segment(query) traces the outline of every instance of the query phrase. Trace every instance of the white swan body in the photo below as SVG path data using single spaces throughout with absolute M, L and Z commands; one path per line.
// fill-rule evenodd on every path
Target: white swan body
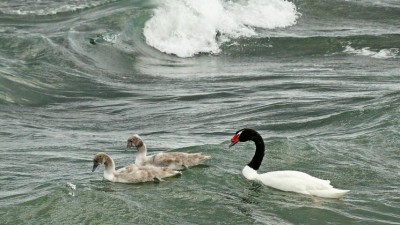
M 131 165 L 115 170 L 115 164 L 112 158 L 105 153 L 101 152 L 96 154 L 93 160 L 93 168 L 92 172 L 94 172 L 98 165 L 103 164 L 105 165 L 105 169 L 103 175 L 105 179 L 112 182 L 127 183 L 136 183 L 152 181 L 160 181 L 164 178 L 178 175 L 182 174 L 179 172 L 165 167 L 143 166 Z
M 256 181 L 260 182 L 265 185 L 276 189 L 284 191 L 316 196 L 326 198 L 339 198 L 346 194 L 349 190 L 343 190 L 337 189 L 330 185 L 330 180 L 323 180 L 312 176 L 303 172 L 285 170 L 287 171 L 276 171 L 259 174 L 258 175 L 257 171 L 248 166 L 243 169 L 242 173 L 247 179 Z
M 350 190 L 345 190 L 337 189 L 330 185 L 330 181 L 317 178 L 303 172 L 286 170 L 284 171 L 276 171 L 259 174 L 257 171 L 263 159 L 265 148 L 262 138 L 255 130 L 249 129 L 243 129 L 236 132 L 236 134 L 232 137 L 230 146 L 232 146 L 239 142 L 244 142 L 250 140 L 254 141 L 256 146 L 256 152 L 252 160 L 242 171 L 243 176 L 247 179 L 256 181 L 268 186 L 279 190 L 327 198 L 339 198 L 346 194 Z
M 199 153 L 170 152 L 163 152 L 148 156 L 147 155 L 147 148 L 145 144 L 141 138 L 137 135 L 134 135 L 128 139 L 128 143 L 127 147 L 135 146 L 137 148 L 138 152 L 136 156 L 135 163 L 136 165 L 143 166 L 147 165 L 156 166 L 167 167 L 176 170 L 181 170 L 190 167 L 198 165 L 202 163 L 206 160 L 211 158 L 210 156 Z

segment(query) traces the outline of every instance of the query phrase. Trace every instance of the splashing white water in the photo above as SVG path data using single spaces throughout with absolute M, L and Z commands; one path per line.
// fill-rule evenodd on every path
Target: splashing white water
M 399 49 L 398 48 L 382 49 L 378 51 L 374 51 L 367 47 L 360 49 L 354 49 L 354 48 L 350 46 L 346 46 L 344 51 L 343 52 L 345 53 L 352 54 L 360 56 L 368 56 L 373 58 L 384 59 L 392 58 L 396 58 L 399 53 Z
M 144 34 L 147 44 L 165 53 L 174 54 L 180 57 L 190 57 L 200 53 L 216 53 L 220 52 L 219 45 L 230 38 L 247 37 L 256 35 L 255 27 L 269 29 L 294 25 L 296 22 L 298 15 L 296 8 L 294 4 L 285 0 L 252 0 L 236 2 L 219 0 L 166 0 L 163 5 L 156 9 L 152 18 L 146 22 L 144 29 Z
M 69 182 L 67 184 L 66 182 L 66 187 L 68 187 L 69 191 L 69 195 L 74 196 L 75 196 L 76 185 L 73 184 Z

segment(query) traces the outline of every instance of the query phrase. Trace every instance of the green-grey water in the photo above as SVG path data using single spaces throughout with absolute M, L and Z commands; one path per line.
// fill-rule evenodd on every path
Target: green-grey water
M 117 1 L 98 0 L 82 1 L 43 1 L 4 0 L 0 5 L 0 224 L 319 224 L 400 224 L 400 127 L 400 3 L 396 0 L 364 1 L 348 0 L 322 1 L 300 0 L 291 1 L 273 0 L 225 1 L 221 0 Z M 150 153 L 165 151 L 200 152 L 213 156 L 206 164 L 185 170 L 181 176 L 158 183 L 130 184 L 111 183 L 102 178 L 103 167 L 92 173 L 92 157 L 99 151 L 107 152 L 114 160 L 118 168 L 134 162 L 135 151 L 126 149 L 126 139 L 136 132 L 144 138 Z M 235 131 L 245 127 L 254 128 L 265 138 L 266 154 L 259 173 L 278 170 L 298 170 L 329 181 L 337 188 L 351 190 L 342 200 L 326 199 L 279 191 L 245 179 L 240 171 L 250 161 L 255 149 L 252 143 L 241 143 L 228 150 L 229 141 Z M 66 183 L 76 184 L 73 196 Z

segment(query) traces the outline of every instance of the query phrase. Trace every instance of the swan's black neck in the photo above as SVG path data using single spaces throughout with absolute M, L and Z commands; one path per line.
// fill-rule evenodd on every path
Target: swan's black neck
M 257 133 L 255 133 L 251 140 L 255 143 L 256 147 L 256 150 L 254 155 L 248 166 L 255 170 L 258 170 L 262 162 L 264 155 L 265 149 L 265 145 L 263 140 L 261 136 Z

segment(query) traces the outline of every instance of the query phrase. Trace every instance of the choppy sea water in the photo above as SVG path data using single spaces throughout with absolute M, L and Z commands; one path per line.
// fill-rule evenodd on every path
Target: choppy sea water
M 123 1 L 94 0 L 88 1 L 43 1 L 3 0 L 0 5 L 0 224 L 400 224 L 400 122 L 400 5 L 397 0 L 273 1 L 254 0 L 232 1 L 213 0 Z M 133 150 L 126 150 L 126 139 L 135 132 L 143 137 L 151 153 L 163 151 L 203 152 L 214 157 L 203 165 L 183 171 L 182 176 L 161 182 L 131 185 L 106 182 L 102 177 L 102 168 L 92 174 L 92 157 L 99 151 L 108 152 L 119 168 L 132 163 L 135 156 Z M 278 170 L 299 170 L 330 181 L 335 187 L 352 190 L 341 200 L 323 199 L 275 190 L 247 180 L 240 173 L 251 158 L 255 147 L 250 143 L 244 143 L 228 149 L 229 140 L 235 131 L 244 127 L 255 128 L 265 139 L 267 151 L 259 173 Z M 68 182 L 77 186 L 74 193 L 66 186 Z

